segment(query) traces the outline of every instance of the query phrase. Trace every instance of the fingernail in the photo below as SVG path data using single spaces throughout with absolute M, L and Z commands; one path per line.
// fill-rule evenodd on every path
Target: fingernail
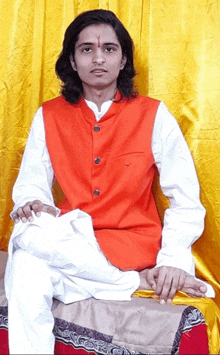
M 33 222 L 34 218 L 33 220 L 33 217 L 29 217 L 28 220 L 29 222 Z
M 19 219 L 17 219 L 16 218 L 15 223 L 18 223 L 19 221 Z
M 24 222 L 24 223 L 28 220 L 26 218 L 22 218 L 22 222 Z
M 169 300 L 168 298 L 167 303 L 172 304 L 172 300 L 170 298 Z
M 163 305 L 165 305 L 165 300 L 163 298 L 161 301 L 160 299 L 160 304 Z
M 41 214 L 39 213 L 41 212 L 37 212 L 36 215 L 38 217 L 40 217 Z

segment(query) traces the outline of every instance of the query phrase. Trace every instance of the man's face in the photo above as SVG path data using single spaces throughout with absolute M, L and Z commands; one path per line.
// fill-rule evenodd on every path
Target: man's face
M 117 78 L 121 69 L 123 69 L 127 58 L 122 56 L 122 50 L 116 34 L 111 25 L 101 24 L 99 25 L 91 25 L 85 28 L 80 32 L 78 41 L 76 42 L 75 49 L 75 54 L 74 58 L 70 57 L 71 64 L 73 68 L 78 74 L 82 81 L 83 87 L 101 89 L 112 87 L 113 85 L 117 86 Z

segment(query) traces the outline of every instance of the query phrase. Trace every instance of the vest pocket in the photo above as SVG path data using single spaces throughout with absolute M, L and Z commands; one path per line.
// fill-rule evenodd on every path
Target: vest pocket
M 119 187 L 120 185 L 121 192 L 125 196 L 129 194 L 134 194 L 139 195 L 139 192 L 146 188 L 146 181 L 149 170 L 153 163 L 152 158 L 150 164 L 144 152 L 133 152 L 131 153 L 125 153 L 117 156 L 111 159 L 110 167 L 108 176 L 111 181 L 111 186 Z
M 130 153 L 125 153 L 118 155 L 113 158 L 112 159 L 112 163 L 116 165 L 119 168 L 123 169 L 124 167 L 128 168 L 129 167 L 133 169 L 135 167 L 137 168 L 138 166 L 138 171 L 142 170 L 142 169 L 146 170 L 146 154 L 143 152 L 128 152 Z
M 118 159 L 116 158 L 131 156 L 136 155 L 134 156 L 138 155 L 137 156 L 145 154 L 145 152 L 139 151 L 135 152 L 128 152 L 117 155 L 114 157 L 112 158 L 114 159 Z

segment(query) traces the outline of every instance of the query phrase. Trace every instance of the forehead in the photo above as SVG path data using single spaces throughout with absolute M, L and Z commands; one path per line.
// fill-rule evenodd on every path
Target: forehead
M 95 42 L 99 41 L 102 43 L 115 43 L 119 45 L 120 45 L 116 34 L 114 30 L 110 25 L 105 24 L 101 24 L 99 25 L 91 25 L 85 28 L 80 32 L 77 44 L 79 44 L 83 42 L 87 43 L 90 42 Z

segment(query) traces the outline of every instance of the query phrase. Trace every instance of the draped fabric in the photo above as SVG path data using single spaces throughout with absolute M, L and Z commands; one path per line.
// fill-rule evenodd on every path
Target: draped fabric
M 213 300 L 214 299 L 207 298 L 203 299 L 199 298 L 193 298 L 180 291 L 176 295 L 173 301 L 173 305 L 186 305 L 195 307 L 199 309 L 205 318 L 205 322 L 207 327 L 207 331 L 209 347 L 209 354 L 220 354 L 220 339 L 219 335 L 220 327 L 220 313 L 219 309 Z M 154 291 L 145 291 L 139 290 L 134 293 L 134 297 L 147 298 L 154 298 Z M 187 337 L 191 337 L 189 333 L 186 333 Z M 192 348 L 191 352 L 188 353 L 192 353 Z
M 12 208 L 11 191 L 17 175 L 26 140 L 34 113 L 43 102 L 59 95 L 59 83 L 54 72 L 54 65 L 61 49 L 65 29 L 77 14 L 88 9 L 102 8 L 114 11 L 129 31 L 135 43 L 135 61 L 137 72 L 136 83 L 140 93 L 164 101 L 178 121 L 187 141 L 193 156 L 201 186 L 201 199 L 207 211 L 205 232 L 192 248 L 196 260 L 197 276 L 207 280 L 214 286 L 217 292 L 216 301 L 219 305 L 220 291 L 220 183 L 219 179 L 220 159 L 220 122 L 219 118 L 220 106 L 220 5 L 218 0 L 86 0 L 0 0 L 0 118 L 1 122 L 0 147 L 0 186 L 1 190 L 0 197 L 1 208 L 0 213 L 0 250 L 6 250 L 12 226 L 9 214 Z M 159 191 L 158 207 L 162 215 L 167 203 Z

